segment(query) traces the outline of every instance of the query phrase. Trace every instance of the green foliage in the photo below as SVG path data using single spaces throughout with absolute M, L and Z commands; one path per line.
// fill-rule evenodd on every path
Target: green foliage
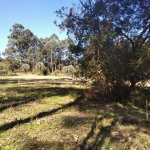
M 69 40 L 64 40 L 60 41 L 57 35 L 54 34 L 49 37 L 50 38 L 41 39 L 41 41 L 43 45 L 43 58 L 45 66 L 49 68 L 50 72 L 55 73 L 53 72 L 57 69 L 58 69 L 60 73 L 61 69 L 61 65 L 64 58 L 66 58 L 66 54 L 69 46 L 68 41 Z
M 48 75 L 48 69 L 47 68 L 43 68 L 42 71 L 43 75 Z
M 28 29 L 24 29 L 23 25 L 17 23 L 13 25 L 11 31 L 10 29 L 11 34 L 8 37 L 8 42 L 7 47 L 4 53 L 5 57 L 6 57 L 10 58 L 14 60 L 18 60 L 22 62 L 25 62 L 29 64 L 35 61 L 39 61 L 41 59 L 40 56 L 41 43 L 37 37 Z M 32 68 L 33 67 L 30 67 L 30 71 Z
M 7 57 L 6 60 L 8 64 L 9 64 L 8 69 L 9 70 L 13 72 L 16 70 L 20 69 L 21 65 L 20 61 L 15 59 L 12 57 Z
M 9 64 L 9 63 L 6 59 L 2 59 L 0 62 L 0 70 L 8 70 Z
M 79 67 L 81 73 L 85 72 L 86 76 L 92 79 L 94 85 L 111 92 L 121 99 L 123 95 L 121 94 L 126 93 L 129 97 L 130 93 L 135 86 L 137 82 L 146 80 L 150 78 L 150 68 L 148 64 L 150 64 L 150 51 L 149 47 L 150 39 L 150 18 L 148 14 L 150 13 L 150 1 L 140 1 L 142 0 L 134 1 L 130 0 L 127 2 L 126 0 L 118 1 L 109 1 L 111 0 L 101 1 L 102 0 L 94 1 L 91 0 L 87 1 L 82 0 L 77 4 L 73 5 L 70 9 L 68 8 L 63 8 L 56 12 L 57 16 L 64 20 L 58 25 L 62 30 L 67 29 L 68 36 L 72 39 L 72 43 L 71 50 L 77 57 L 76 57 L 79 61 Z M 130 89 L 129 86 L 128 81 L 130 84 Z
M 58 69 L 60 73 L 61 69 L 61 66 L 62 62 L 66 57 L 67 59 L 66 55 L 69 45 L 69 43 L 67 39 L 66 40 L 62 40 L 60 41 L 58 36 L 55 34 L 51 35 L 49 38 L 41 39 L 43 38 L 39 39 L 28 29 L 24 29 L 23 25 L 15 23 L 12 27 L 10 35 L 8 37 L 8 43 L 4 53 L 3 53 L 6 58 L 9 59 L 10 64 L 10 68 L 11 70 L 20 69 L 20 67 L 16 62 L 18 61 L 24 64 L 29 64 L 29 70 L 33 72 L 34 67 L 34 65 L 36 70 L 40 70 L 45 66 L 49 68 L 50 72 L 52 72 L 52 73 L 57 69 Z

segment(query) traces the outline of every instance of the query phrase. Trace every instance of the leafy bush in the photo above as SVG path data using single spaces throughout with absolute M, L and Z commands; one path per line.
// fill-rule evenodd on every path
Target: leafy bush
M 48 69 L 47 68 L 43 68 L 42 72 L 44 76 L 45 75 L 48 75 Z
M 7 70 L 0 70 L 0 77 L 2 75 L 6 75 L 7 74 Z

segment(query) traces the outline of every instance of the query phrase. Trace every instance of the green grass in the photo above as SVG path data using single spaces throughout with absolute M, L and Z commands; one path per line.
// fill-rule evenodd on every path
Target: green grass
M 103 150 L 107 149 L 114 150 L 135 149 L 148 150 L 150 146 L 150 123 L 146 122 L 144 110 L 134 106 L 131 104 L 125 106 L 119 103 L 109 103 L 88 101 L 82 96 L 84 89 L 77 88 L 63 87 L 59 86 L 59 87 L 41 84 L 39 85 L 29 85 L 13 83 L 13 84 L 6 83 L 5 85 L 0 85 L 0 149 L 3 150 L 70 150 L 86 150 L 90 149 L 97 150 Z

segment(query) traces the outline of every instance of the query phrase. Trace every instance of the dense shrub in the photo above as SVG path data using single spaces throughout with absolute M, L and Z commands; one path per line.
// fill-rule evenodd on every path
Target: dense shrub
M 42 73 L 44 75 L 48 75 L 48 69 L 47 68 L 43 68 Z

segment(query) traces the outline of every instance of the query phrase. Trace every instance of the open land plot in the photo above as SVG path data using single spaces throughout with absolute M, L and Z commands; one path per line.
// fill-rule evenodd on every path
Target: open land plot
M 0 76 L 0 84 L 11 84 L 9 83 L 15 84 L 17 83 L 23 86 L 24 85 L 42 85 L 59 86 L 63 87 L 64 86 L 69 87 L 67 86 L 74 87 L 78 87 L 82 88 L 80 87 L 86 88 L 84 87 L 89 87 L 89 85 L 88 85 L 86 80 L 80 79 L 75 79 L 69 76 L 41 76 L 30 74 L 22 74 L 24 75 L 8 76 Z
M 143 110 L 131 105 L 125 106 L 119 103 L 107 103 L 103 101 L 94 101 L 86 99 L 84 96 L 85 89 L 77 87 L 63 86 L 58 85 L 52 86 L 43 83 L 37 84 L 24 84 L 23 82 L 0 84 L 0 149 L 5 150 L 7 149 L 12 150 L 58 150 L 86 150 L 90 149 L 97 150 L 103 150 L 110 149 L 114 150 L 127 149 L 137 149 L 148 150 L 150 146 L 150 123 L 145 121 L 145 113 Z

